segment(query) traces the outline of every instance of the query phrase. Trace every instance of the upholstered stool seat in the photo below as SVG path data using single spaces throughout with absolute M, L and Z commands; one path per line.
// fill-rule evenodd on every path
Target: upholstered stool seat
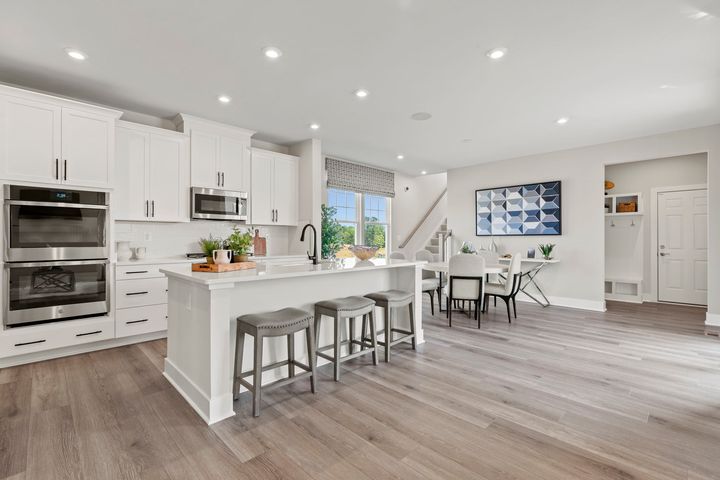
M 317 356 L 333 362 L 335 381 L 339 381 L 341 363 L 365 354 L 372 353 L 373 365 L 377 365 L 377 337 L 373 335 L 366 340 L 362 331 L 359 339 L 355 339 L 355 318 L 362 316 L 364 325 L 367 321 L 375 328 L 374 312 L 375 302 L 371 299 L 359 296 L 351 296 L 349 297 L 339 298 L 321 301 L 315 304 L 315 326 L 316 344 L 319 344 L 319 335 L 322 317 L 328 316 L 333 318 L 333 344 L 317 348 Z M 347 340 L 341 342 L 341 331 L 345 326 L 345 319 L 348 319 L 349 326 Z M 341 356 L 341 348 L 345 344 L 348 350 L 346 355 Z M 330 349 L 334 350 L 332 357 L 322 352 Z M 359 351 L 355 353 L 355 344 L 361 347 Z
M 259 416 L 260 411 L 261 391 L 291 383 L 309 375 L 311 382 L 311 390 L 314 394 L 316 389 L 315 356 L 315 340 L 313 314 L 297 308 L 285 308 L 278 311 L 244 315 L 237 318 L 237 327 L 235 361 L 233 393 L 235 400 L 239 395 L 239 390 L 241 385 L 247 388 L 253 394 L 253 416 Z M 287 336 L 287 360 L 263 366 L 263 337 Z M 308 358 L 308 365 L 302 364 L 295 359 L 294 350 L 294 339 L 295 333 L 305 330 Z M 253 370 L 246 372 L 242 372 L 242 361 L 244 346 L 244 340 L 247 333 L 254 337 L 254 361 Z M 288 365 L 288 377 L 262 387 L 262 372 Z M 305 370 L 301 375 L 295 375 L 295 366 Z M 243 378 L 253 375 L 253 384 L 248 382 Z
M 384 340 L 376 342 L 385 348 L 385 361 L 389 363 L 391 347 L 411 339 L 412 350 L 416 350 L 416 339 L 414 315 L 414 293 L 406 291 L 394 289 L 367 294 L 366 297 L 373 300 L 377 306 L 385 310 Z M 397 310 L 396 309 L 409 306 L 409 310 L 410 330 L 401 329 L 394 326 Z M 365 340 L 366 324 L 363 322 L 363 340 Z M 394 338 L 394 334 L 400 334 L 400 337 Z

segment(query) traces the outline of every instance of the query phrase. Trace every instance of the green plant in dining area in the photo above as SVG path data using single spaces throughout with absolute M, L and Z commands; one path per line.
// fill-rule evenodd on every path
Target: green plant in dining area
M 247 261 L 247 255 L 253 242 L 253 234 L 251 229 L 247 229 L 243 232 L 235 225 L 232 232 L 226 240 L 225 242 L 228 249 L 232 250 L 235 257 L 234 261 L 239 262 Z
M 223 241 L 219 238 L 213 237 L 211 233 L 207 238 L 201 238 L 198 242 L 203 253 L 206 257 L 208 263 L 213 263 L 212 257 L 214 252 L 212 251 L 222 249 Z
M 553 250 L 556 245 L 551 243 L 547 243 L 549 244 L 539 244 L 538 247 L 542 255 L 545 260 L 548 260 L 552 259 L 552 254 Z

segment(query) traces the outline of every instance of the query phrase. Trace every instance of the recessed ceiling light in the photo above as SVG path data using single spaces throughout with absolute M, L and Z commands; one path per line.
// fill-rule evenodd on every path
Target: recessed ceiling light
M 402 160 L 404 159 L 404 155 L 400 154 L 399 154 L 396 156 L 397 160 Z
M 89 57 L 83 52 L 75 49 L 67 48 L 69 49 L 65 49 L 66 54 L 75 60 L 82 61 L 87 59 Z
M 689 16 L 692 19 L 696 19 L 696 20 L 704 18 L 710 15 L 708 14 L 710 13 L 703 11 L 699 11 Z
M 359 89 L 354 92 L 354 95 L 359 98 L 366 98 L 369 94 L 369 92 L 367 90 L 363 89 Z
M 231 97 L 230 97 L 226 95 L 221 95 L 219 96 L 218 97 L 218 101 L 224 104 L 227 104 L 231 102 Z
M 556 124 L 561 125 L 567 124 L 569 120 L 569 118 L 567 117 L 561 117 L 556 120 Z
M 433 116 L 430 113 L 426 112 L 417 112 L 411 115 L 411 119 L 418 121 L 424 121 L 429 119 Z
M 313 130 L 318 130 L 320 127 L 320 125 L 316 123 L 311 123 L 309 127 Z
M 422 175 L 426 175 L 427 173 L 428 172 L 424 170 L 422 171 L 421 172 Z
M 504 48 L 495 48 L 486 52 L 486 54 L 489 58 L 494 60 L 498 60 L 502 58 L 506 55 L 508 49 Z
M 263 50 L 264 55 L 268 58 L 271 59 L 278 59 L 282 54 L 281 50 L 275 47 L 265 47 Z
M 469 138 L 465 138 L 460 141 L 463 143 L 468 143 L 472 142 L 472 139 Z
M 674 85 L 668 84 L 663 84 L 662 86 L 661 84 L 659 88 L 664 89 L 673 89 L 678 88 Z

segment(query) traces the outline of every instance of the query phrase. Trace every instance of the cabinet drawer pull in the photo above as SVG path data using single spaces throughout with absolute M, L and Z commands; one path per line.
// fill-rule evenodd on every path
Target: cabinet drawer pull
M 29 345 L 38 344 L 46 342 L 45 338 L 44 340 L 40 340 L 25 342 L 18 343 L 13 346 L 17 346 L 16 347 Z
M 145 318 L 146 319 L 141 319 L 137 320 L 129 321 L 126 322 L 127 325 L 141 323 L 149 321 L 149 319 Z
M 150 293 L 147 291 L 142 291 L 140 292 L 129 292 L 125 294 L 127 296 L 142 295 Z
M 147 270 L 144 270 L 140 271 L 128 271 L 124 273 L 128 275 L 133 274 L 139 274 L 148 273 L 148 271 Z
M 80 337 L 97 334 L 102 333 L 102 330 L 99 330 L 95 331 L 76 334 L 76 337 Z

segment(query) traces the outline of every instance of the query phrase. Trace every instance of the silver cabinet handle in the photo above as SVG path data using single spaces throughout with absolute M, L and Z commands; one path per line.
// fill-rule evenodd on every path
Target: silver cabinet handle
M 146 200 L 146 206 L 145 211 L 146 217 L 149 217 L 149 200 Z
M 98 330 L 94 331 L 83 333 L 76 334 L 76 337 L 80 337 L 102 333 L 102 330 Z
M 151 215 L 154 219 L 155 215 L 155 203 L 153 199 L 151 203 L 152 207 L 152 211 Z
M 150 319 L 145 318 L 147 319 L 142 319 L 130 321 L 126 321 L 126 323 L 127 325 L 141 323 L 146 322 Z

